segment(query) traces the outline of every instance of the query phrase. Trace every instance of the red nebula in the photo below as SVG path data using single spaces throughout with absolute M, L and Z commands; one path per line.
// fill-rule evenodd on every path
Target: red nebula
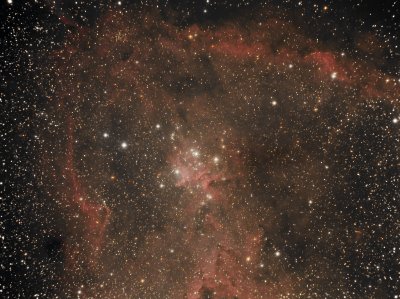
M 321 73 L 325 75 L 331 75 L 335 73 L 335 77 L 339 80 L 345 82 L 350 82 L 350 78 L 349 78 L 345 69 L 341 64 L 339 64 L 333 53 L 329 52 L 316 51 L 309 54 L 304 58 L 306 62 L 314 63 L 318 66 Z
M 97 262 L 103 242 L 105 231 L 111 215 L 111 210 L 105 205 L 90 202 L 86 193 L 79 179 L 74 163 L 74 129 L 72 117 L 69 117 L 67 122 L 68 126 L 67 131 L 67 143 L 65 169 L 65 175 L 69 184 L 70 198 L 68 204 L 71 210 L 75 210 L 77 208 L 84 221 L 84 227 L 82 230 L 84 234 L 84 239 L 87 243 L 90 251 L 83 255 L 80 255 L 79 250 L 73 243 L 68 248 L 70 252 L 67 252 L 67 257 L 69 257 L 69 263 L 73 268 L 73 263 L 82 258 L 89 264 L 87 265 L 94 268 L 97 266 Z

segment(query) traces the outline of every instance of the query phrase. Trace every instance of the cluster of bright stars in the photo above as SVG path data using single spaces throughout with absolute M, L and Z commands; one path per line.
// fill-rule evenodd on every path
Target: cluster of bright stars
M 190 153 L 194 158 L 198 158 L 201 156 L 200 151 L 199 149 L 193 148 L 191 150 L 190 148 Z M 220 163 L 220 159 L 217 155 L 212 158 L 212 163 L 216 164 Z M 121 149 L 125 149 L 128 147 L 128 143 L 126 141 L 122 141 L 120 145 Z M 278 250 L 274 252 L 274 256 L 276 257 L 280 257 L 282 253 Z M 180 175 L 180 170 L 178 169 L 174 169 L 173 171 L 175 175 Z M 104 138 L 108 138 L 110 137 L 109 133 L 105 132 L 104 131 L 103 136 Z M 164 183 L 162 181 L 158 186 L 162 189 L 166 187 Z M 278 101 L 274 100 L 270 102 L 272 106 L 276 106 Z M 331 74 L 331 79 L 335 79 L 337 75 L 337 73 L 336 72 Z M 161 129 L 161 125 L 156 123 L 155 127 L 158 131 L 159 130 Z M 252 257 L 248 256 L 245 258 L 246 262 L 250 262 Z M 207 194 L 207 199 L 211 199 L 213 197 L 209 194 Z M 397 123 L 399 119 L 395 118 L 392 123 Z M 170 254 L 174 253 L 174 249 L 169 249 Z M 259 266 L 263 269 L 264 265 L 262 262 Z M 144 284 L 144 279 L 141 279 L 140 282 Z M 293 64 L 288 67 L 293 68 Z M 79 296 L 79 292 L 78 290 L 78 294 Z

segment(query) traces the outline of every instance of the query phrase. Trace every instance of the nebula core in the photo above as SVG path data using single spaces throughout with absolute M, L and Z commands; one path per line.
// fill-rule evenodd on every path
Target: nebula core
M 400 297 L 399 186 L 400 67 L 397 36 L 388 37 L 397 24 L 377 30 L 331 24 L 338 18 L 347 17 L 356 9 L 325 1 L 302 1 L 291 4 L 242 2 L 222 3 L 207 1 L 202 4 L 156 2 L 148 3 L 47 1 L 21 4 L 7 1 L 1 14 L 5 62 L 2 98 L 6 99 L 5 121 L 12 129 L 3 135 L 8 154 L 2 161 L 13 177 L 1 183 L 6 192 L 2 238 L 5 258 L 2 262 L 5 281 L 0 292 L 7 298 L 222 298 L 396 298 Z M 400 7 L 387 5 L 391 14 L 398 15 Z

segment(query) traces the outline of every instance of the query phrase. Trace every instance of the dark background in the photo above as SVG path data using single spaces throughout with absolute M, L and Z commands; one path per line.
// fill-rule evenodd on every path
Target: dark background
M 77 26 L 92 27 L 100 14 L 117 5 L 115 1 L 70 1 L 57 1 L 55 6 L 43 2 L 35 3 L 31 1 L 13 1 L 12 5 L 2 0 L 0 6 L 0 102 L 2 106 L 0 119 L 2 143 L 1 188 L 2 192 L 1 205 L 1 235 L 6 237 L 0 239 L 1 247 L 1 269 L 2 285 L 8 288 L 3 298 L 31 298 L 37 292 L 43 291 L 53 283 L 52 271 L 45 270 L 62 267 L 62 236 L 50 233 L 47 237 L 39 237 L 39 230 L 50 230 L 34 213 L 35 198 L 41 197 L 41 188 L 35 178 L 34 150 L 37 145 L 35 137 L 36 128 L 41 125 L 40 120 L 34 119 L 34 114 L 44 103 L 40 88 L 35 85 L 35 75 L 41 61 L 51 51 L 60 47 L 66 33 Z M 260 4 L 260 1 L 210 1 L 209 5 L 204 1 L 161 1 L 149 2 L 143 6 L 153 7 L 157 5 L 166 18 L 174 11 L 176 22 L 183 27 L 197 22 L 205 26 L 227 19 L 242 17 L 260 7 L 279 6 L 285 17 L 291 17 L 304 26 L 310 36 L 328 42 L 334 40 L 336 44 L 351 45 L 356 35 L 363 32 L 374 32 L 389 45 L 384 55 L 383 62 L 376 62 L 377 67 L 387 73 L 399 76 L 400 72 L 398 64 L 399 50 L 398 32 L 400 32 L 400 2 L 392 1 L 350 1 L 346 0 L 324 1 L 302 1 L 302 6 L 298 5 L 299 1 L 267 1 Z M 123 0 L 121 6 L 130 9 L 142 9 L 142 1 L 131 1 Z M 329 6 L 327 13 L 315 12 L 314 4 Z M 21 264 L 25 252 L 29 252 L 29 270 Z M 353 59 L 365 59 L 373 61 L 373 57 L 364 57 L 356 52 L 352 52 Z M 70 20 L 70 24 L 60 21 L 61 15 Z M 37 32 L 36 26 L 46 28 Z

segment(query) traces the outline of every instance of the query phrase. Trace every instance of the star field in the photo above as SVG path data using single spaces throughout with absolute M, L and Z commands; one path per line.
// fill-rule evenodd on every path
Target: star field
M 2 245 L 0 298 L 186 298 L 190 299 L 317 298 L 398 298 L 400 294 L 399 183 L 400 150 L 399 139 L 400 120 L 399 7 L 398 2 L 343 1 L 25 1 L 8 0 L 1 3 L 1 82 L 3 167 L 0 241 Z

